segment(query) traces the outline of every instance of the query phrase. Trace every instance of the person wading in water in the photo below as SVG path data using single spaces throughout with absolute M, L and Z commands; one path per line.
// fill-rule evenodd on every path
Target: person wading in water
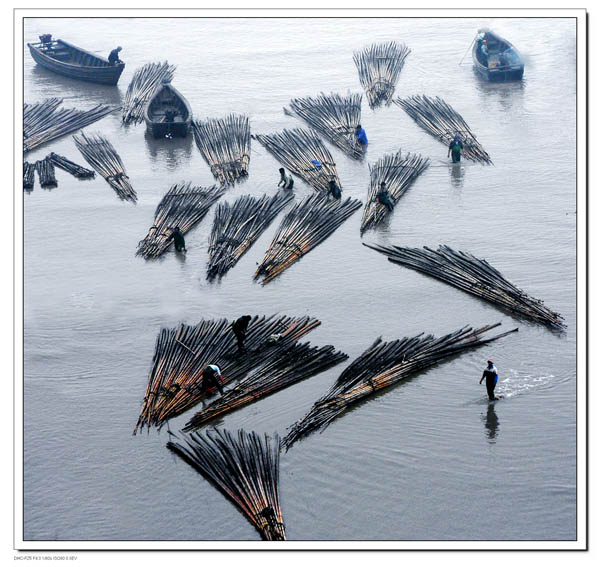
M 461 153 L 463 148 L 463 144 L 460 138 L 459 134 L 456 134 L 451 142 L 450 141 L 448 152 L 448 157 L 450 156 L 450 152 L 452 152 L 452 162 L 457 163 L 461 161 Z
M 486 386 L 488 395 L 490 401 L 499 399 L 494 395 L 494 391 L 498 378 L 498 374 L 492 359 L 488 359 L 488 365 L 484 371 L 479 383 L 480 385 L 485 377 L 486 382 Z
M 167 243 L 172 239 L 174 242 L 175 248 L 177 252 L 183 251 L 187 251 L 185 246 L 185 242 L 183 234 L 180 230 L 179 227 L 175 227 L 172 232 L 167 239 Z

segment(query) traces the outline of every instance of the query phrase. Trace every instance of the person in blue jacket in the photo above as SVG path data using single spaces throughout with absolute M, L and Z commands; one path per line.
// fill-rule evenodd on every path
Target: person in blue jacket
M 492 359 L 488 359 L 488 365 L 485 369 L 479 383 L 481 384 L 484 378 L 486 379 L 486 387 L 488 395 L 490 401 L 499 399 L 494 395 L 494 390 L 496 386 L 498 379 L 498 374 Z
M 367 136 L 365 131 L 360 124 L 357 124 L 355 132 L 358 143 L 362 145 L 363 146 L 367 146 L 368 142 Z

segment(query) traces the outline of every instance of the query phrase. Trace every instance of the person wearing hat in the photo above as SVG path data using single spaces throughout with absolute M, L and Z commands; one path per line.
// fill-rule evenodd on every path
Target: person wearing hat
M 499 399 L 494 395 L 494 391 L 498 378 L 498 374 L 492 359 L 487 360 L 488 365 L 485 369 L 479 383 L 480 385 L 485 377 L 486 381 L 486 387 L 488 395 L 490 401 Z
M 122 62 L 119 57 L 119 52 L 123 49 L 121 48 L 123 47 L 119 46 L 117 48 L 113 49 L 110 53 L 108 57 L 108 60 L 111 65 L 117 65 Z
M 461 153 L 463 148 L 463 144 L 458 133 L 454 135 L 454 139 L 450 142 L 448 152 L 448 157 L 450 156 L 450 152 L 452 152 L 452 163 L 456 163 L 461 161 Z

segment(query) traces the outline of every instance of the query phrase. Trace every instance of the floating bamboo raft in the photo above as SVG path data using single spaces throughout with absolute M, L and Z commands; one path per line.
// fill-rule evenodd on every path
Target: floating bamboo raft
M 166 61 L 162 63 L 149 63 L 141 67 L 136 70 L 126 92 L 122 109 L 122 123 L 127 124 L 131 123 L 136 124 L 142 122 L 144 118 L 144 109 L 154 93 L 161 85 L 163 80 L 171 82 L 176 68 L 176 65 L 170 65 Z
M 295 205 L 284 217 L 269 247 L 255 273 L 255 279 L 262 277 L 262 285 L 269 282 L 323 241 L 329 236 L 362 205 L 361 201 L 349 198 L 344 201 L 335 199 L 329 201 L 327 196 L 318 193 L 310 196 Z
M 301 178 L 318 191 L 327 193 L 329 189 L 329 181 L 333 178 L 341 189 L 341 183 L 331 154 L 314 131 L 297 128 L 291 130 L 284 129 L 282 132 L 269 135 L 256 135 L 252 137 L 257 140 L 284 166 Z M 313 160 L 320 162 L 320 166 L 314 164 Z
M 386 43 L 375 43 L 358 52 L 354 53 L 353 59 L 357 68 L 361 84 L 365 90 L 370 107 L 375 108 L 384 103 L 389 104 L 392 99 L 399 76 L 410 50 L 406 45 L 393 41 Z
M 35 171 L 36 169 L 35 164 L 32 164 L 24 160 L 23 167 L 23 184 L 24 190 L 29 191 L 33 190 L 35 181 Z
M 321 321 L 307 316 L 296 318 L 285 316 L 271 316 L 267 318 L 255 316 L 250 323 L 244 343 L 245 351 L 239 354 L 237 347 L 237 341 L 231 329 L 231 322 L 225 319 L 215 320 L 204 320 L 194 326 L 182 324 L 177 328 L 163 328 L 158 335 L 149 379 L 139 418 L 133 433 L 154 426 L 160 429 L 169 419 L 184 412 L 206 397 L 206 393 L 200 390 L 202 372 L 208 364 L 217 364 L 222 371 L 222 385 L 242 378 L 259 365 L 271 364 L 294 343 L 319 325 Z
M 272 197 L 263 196 L 259 198 L 248 195 L 239 197 L 233 204 L 221 203 L 217 206 L 209 244 L 209 259 L 207 271 L 207 279 L 211 280 L 217 277 L 222 277 L 231 269 L 262 234 L 275 218 L 280 211 L 293 199 L 293 193 L 289 191 L 280 191 Z
M 55 175 L 55 169 L 53 164 L 51 160 L 47 157 L 42 160 L 38 160 L 35 164 L 35 169 L 37 170 L 40 182 L 40 186 L 43 188 L 53 188 L 57 187 L 57 181 Z
M 514 285 L 484 259 L 480 259 L 467 252 L 456 251 L 448 246 L 440 245 L 436 251 L 427 247 L 422 249 L 393 246 L 389 247 L 364 244 L 366 246 L 386 255 L 391 262 L 399 264 L 433 277 L 503 308 L 513 313 L 554 329 L 561 330 L 566 328 L 562 316 L 546 307 L 541 300 L 533 298 Z
M 121 159 L 112 145 L 105 137 L 100 134 L 86 136 L 82 131 L 79 138 L 76 134 L 73 137 L 76 145 L 86 160 L 107 182 L 115 191 L 121 200 L 137 201 L 137 194 L 129 182 L 129 177 L 127 176 L 123 165 Z
M 311 347 L 309 343 L 292 345 L 276 359 L 260 366 L 251 372 L 249 376 L 242 380 L 233 388 L 194 415 L 186 425 L 184 431 L 197 429 L 216 417 L 235 410 L 329 369 L 348 358 L 346 354 L 335 350 L 333 346 L 329 345 L 322 347 Z
M 423 333 L 411 338 L 406 337 L 390 342 L 382 342 L 380 337 L 362 354 L 345 369 L 328 393 L 318 400 L 304 417 L 293 425 L 283 441 L 286 451 L 297 441 L 316 430 L 325 428 L 349 407 L 383 389 L 393 385 L 451 356 L 498 339 L 519 330 L 515 329 L 489 338 L 483 338 L 483 334 L 501 324 L 497 323 L 476 329 L 468 326 L 436 339 L 433 335 L 423 336 Z
M 417 178 L 429 165 L 429 159 L 416 154 L 408 154 L 403 158 L 400 150 L 395 154 L 388 154 L 381 158 L 373 165 L 369 164 L 370 176 L 370 186 L 361 224 L 361 234 L 366 230 L 382 221 L 390 212 L 386 206 L 379 203 L 377 196 L 381 182 L 385 182 L 389 194 L 395 205 L 402 196 Z
M 119 108 L 106 105 L 100 105 L 85 111 L 72 108 L 58 109 L 63 100 L 58 98 L 52 98 L 36 104 L 24 104 L 23 119 L 24 152 L 27 152 L 45 143 L 80 129 L 100 119 Z
M 57 167 L 69 173 L 75 177 L 81 179 L 89 179 L 95 177 L 95 172 L 79 165 L 69 160 L 65 157 L 52 152 L 46 157 Z
M 214 177 L 219 183 L 230 185 L 247 176 L 249 164 L 251 140 L 249 118 L 245 115 L 232 114 L 222 119 L 211 119 L 204 122 L 197 120 L 192 122 L 192 127 L 196 144 L 203 157 L 209 166 Z
M 180 231 L 185 234 L 203 219 L 212 205 L 225 193 L 225 187 L 214 185 L 208 188 L 193 186 L 188 182 L 173 185 L 162 199 L 156 208 L 154 222 L 144 239 L 139 242 L 136 254 L 148 258 L 156 258 L 165 252 L 171 245 L 173 241 L 168 239 L 175 227 L 179 227 Z
M 365 155 L 362 146 L 357 142 L 355 130 L 357 125 L 360 124 L 362 94 L 351 94 L 345 97 L 335 93 L 328 95 L 322 93 L 318 96 L 293 99 L 290 104 L 292 111 L 306 121 L 309 125 L 328 139 L 350 157 L 354 159 L 360 159 Z
M 194 433 L 185 437 L 185 444 L 172 441 L 167 442 L 167 447 L 195 469 L 228 499 L 234 503 L 257 530 L 263 540 L 282 541 L 286 539 L 285 528 L 279 499 L 279 469 L 280 439 L 276 434 L 273 439 L 266 435 L 262 437 L 254 432 L 248 433 L 239 429 L 236 439 L 228 430 L 214 429 L 204 434 Z
M 487 164 L 492 164 L 491 158 L 479 143 L 462 116 L 440 97 L 431 98 L 424 95 L 417 95 L 404 99 L 397 99 L 393 102 L 402 107 L 417 124 L 448 147 L 457 132 L 463 144 L 463 156 L 468 159 Z

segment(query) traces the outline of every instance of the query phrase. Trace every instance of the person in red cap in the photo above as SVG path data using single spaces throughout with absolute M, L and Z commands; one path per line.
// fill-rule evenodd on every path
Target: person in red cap
M 487 360 L 488 365 L 484 371 L 479 383 L 480 385 L 485 377 L 486 381 L 486 385 L 488 396 L 490 401 L 499 399 L 494 395 L 494 391 L 498 378 L 498 374 L 492 359 Z

